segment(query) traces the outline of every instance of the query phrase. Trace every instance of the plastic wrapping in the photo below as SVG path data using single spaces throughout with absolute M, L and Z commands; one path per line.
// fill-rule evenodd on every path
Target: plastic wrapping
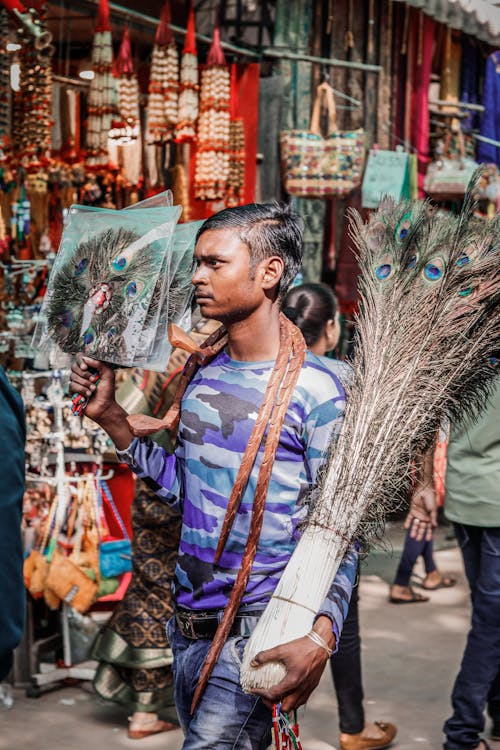
M 168 323 L 179 320 L 189 305 L 192 296 L 190 282 L 192 249 L 199 222 L 178 226 L 175 242 L 173 237 L 182 208 L 163 205 L 170 198 L 165 194 L 151 198 L 161 205 L 152 207 L 149 199 L 141 206 L 119 211 L 81 206 L 71 206 L 64 230 L 60 248 L 51 273 L 41 313 L 41 321 L 35 330 L 34 345 L 44 349 L 55 343 L 64 353 L 73 354 L 82 351 L 96 358 L 121 366 L 147 366 L 151 369 L 163 369 L 170 351 L 166 334 Z

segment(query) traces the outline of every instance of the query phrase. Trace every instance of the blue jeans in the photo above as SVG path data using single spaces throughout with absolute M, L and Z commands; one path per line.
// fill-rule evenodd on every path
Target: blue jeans
M 468 750 L 476 747 L 480 740 L 479 734 L 484 730 L 484 711 L 486 707 L 493 721 L 500 721 L 500 528 L 485 528 L 454 524 L 456 535 L 462 551 L 466 575 L 470 586 L 472 605 L 472 620 L 459 673 L 456 679 L 452 694 L 453 716 L 446 721 L 444 728 L 447 740 L 444 746 L 447 750 Z
M 225 643 L 194 716 L 190 716 L 190 707 L 200 672 L 212 641 L 208 639 L 191 640 L 184 637 L 177 626 L 175 618 L 171 618 L 167 626 L 169 642 L 173 652 L 174 695 L 177 711 L 184 734 L 183 750 L 265 750 L 271 741 L 272 714 L 259 697 L 243 693 L 240 684 L 240 669 L 243 651 L 247 641 L 246 637 L 231 637 Z

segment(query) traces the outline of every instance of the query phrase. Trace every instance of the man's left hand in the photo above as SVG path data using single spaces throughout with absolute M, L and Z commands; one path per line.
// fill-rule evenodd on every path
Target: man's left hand
M 282 712 L 290 712 L 306 703 L 309 697 L 318 684 L 329 657 L 325 649 L 317 645 L 306 636 L 287 643 L 261 652 L 254 657 L 251 666 L 257 668 L 269 662 L 281 662 L 286 670 L 286 674 L 282 681 L 268 690 L 256 689 L 251 692 L 261 696 L 265 704 L 272 709 L 272 704 L 281 703 Z M 318 631 L 330 648 L 334 648 L 335 638 L 332 632 L 330 619 L 321 616 L 316 623 L 314 629 Z M 325 620 L 328 624 L 328 634 L 325 638 L 325 628 L 317 627 L 321 620 Z

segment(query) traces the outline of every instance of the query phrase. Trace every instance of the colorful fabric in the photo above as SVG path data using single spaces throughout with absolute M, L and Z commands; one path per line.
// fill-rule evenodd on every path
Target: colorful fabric
M 176 562 L 181 520 L 178 514 L 151 492 L 141 490 L 132 507 L 133 539 L 133 576 L 125 595 L 105 627 L 98 635 L 92 650 L 92 657 L 100 662 L 94 680 L 95 691 L 102 697 L 125 705 L 132 711 L 158 711 L 173 704 L 172 654 L 166 634 L 165 624 L 173 612 L 171 585 Z
M 177 448 L 171 457 L 149 439 L 134 440 L 127 450 L 118 452 L 118 456 L 164 500 L 184 513 L 178 562 L 174 582 L 174 593 L 178 607 L 195 610 L 223 609 L 226 605 L 236 577 L 249 531 L 254 493 L 262 457 L 262 445 L 258 454 L 233 527 L 219 564 L 214 566 L 214 555 L 229 498 L 274 362 L 244 362 L 232 360 L 222 351 L 211 363 L 200 369 L 190 384 L 184 396 Z M 340 429 L 345 405 L 345 393 L 339 378 L 325 367 L 319 358 L 308 352 L 286 416 L 271 476 L 263 526 L 251 575 L 241 604 L 265 605 L 274 591 L 299 538 L 299 525 L 306 518 L 308 494 L 313 485 L 331 436 Z M 334 632 L 340 633 L 356 573 L 357 552 L 348 550 L 323 609 L 334 622 Z
M 488 58 L 486 63 L 482 103 L 485 108 L 481 120 L 480 134 L 484 137 L 500 142 L 500 50 L 492 53 Z M 500 147 L 493 144 L 478 141 L 477 154 L 477 158 L 478 162 L 493 163 L 500 167 Z

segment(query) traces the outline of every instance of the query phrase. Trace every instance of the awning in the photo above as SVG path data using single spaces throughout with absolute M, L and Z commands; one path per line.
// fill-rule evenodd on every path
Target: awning
M 486 0 L 398 0 L 420 9 L 438 22 L 442 23 L 454 29 L 458 29 L 491 45 L 500 47 L 500 7 Z

